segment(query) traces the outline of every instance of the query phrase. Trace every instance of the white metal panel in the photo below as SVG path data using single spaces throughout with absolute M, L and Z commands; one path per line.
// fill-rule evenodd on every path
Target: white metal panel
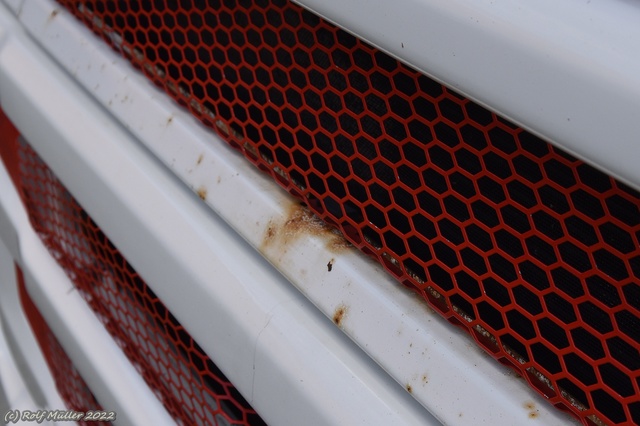
M 5 414 L 10 410 L 32 410 L 48 408 L 55 409 L 64 407 L 55 387 L 53 380 L 28 323 L 22 311 L 17 289 L 17 284 L 13 257 L 2 241 L 0 241 L 0 305 L 0 421 L 4 420 Z
M 3 108 L 24 135 L 152 287 L 154 291 L 267 421 L 273 424 L 434 424 L 436 420 L 338 330 L 258 254 L 243 241 L 144 150 L 42 53 L 34 50 L 28 40 L 11 37 L 0 51 L 0 98 Z M 92 341 L 65 333 L 64 328 L 72 329 L 71 318 L 78 316 L 81 324 L 87 319 L 76 308 L 63 312 L 55 304 L 62 296 L 60 287 L 41 285 L 47 275 L 56 280 L 62 272 L 51 266 L 37 267 L 45 259 L 38 259 L 38 264 L 24 265 L 31 293 L 74 360 L 84 375 L 89 373 L 77 353 L 87 351 L 79 341 Z M 20 234 L 19 256 L 24 264 L 37 253 L 38 241 L 24 233 Z M 74 291 L 68 297 L 79 297 Z
M 640 188 L 640 146 L 638 142 L 640 103 L 640 3 L 626 0 L 408 0 L 397 1 L 376 0 L 294 0 L 305 6 L 460 92 L 636 188 Z
M 45 0 L 33 0 L 24 5 L 20 18 L 36 38 L 96 99 L 214 210 L 289 278 L 300 290 L 378 363 L 407 391 L 444 422 L 450 424 L 520 424 L 524 421 L 548 425 L 571 423 L 569 417 L 549 406 L 523 382 L 479 350 L 471 339 L 441 319 L 411 293 L 394 282 L 382 269 L 348 247 L 343 240 L 303 210 L 291 198 L 195 121 L 62 10 L 53 15 L 54 4 Z M 142 159 L 126 150 L 128 159 L 117 163 L 110 152 L 100 148 L 98 135 L 94 134 L 91 141 L 78 142 L 71 152 L 37 147 L 102 225 L 110 229 L 112 237 L 146 279 L 159 285 L 158 293 L 196 337 L 225 332 L 203 322 L 197 312 L 204 310 L 202 294 L 187 286 L 172 291 L 171 283 L 188 277 L 203 286 L 199 291 L 207 290 L 207 274 L 203 268 L 210 248 L 185 243 L 184 239 L 190 232 L 184 217 L 172 217 L 155 207 L 159 202 L 136 194 L 117 201 L 110 196 L 95 200 L 77 181 L 86 183 L 88 179 L 65 166 L 70 163 L 83 164 L 110 183 L 107 191 L 123 192 L 125 185 L 143 193 L 140 174 L 124 175 L 125 163 L 135 162 L 140 168 Z M 264 382 L 251 384 L 257 409 L 261 408 L 259 397 L 281 401 L 288 378 L 275 387 L 272 377 Z M 175 253 L 175 259 L 148 255 L 148 246 L 180 247 L 184 243 L 190 250 Z M 244 353 L 236 353 L 233 360 L 226 359 L 224 364 L 236 368 L 238 385 L 243 389 L 248 378 L 242 375 Z M 263 345 L 264 354 L 255 356 L 256 365 L 286 353 L 279 345 Z M 156 235 L 132 240 L 133 231 L 143 232 L 146 226 L 156 229 Z M 117 176 L 110 176 L 102 162 L 119 164 Z M 216 302 L 213 306 L 227 314 L 234 304 Z M 262 325 L 270 317 L 268 309 L 257 314 L 243 309 L 244 314 L 262 315 Z M 150 204 L 164 217 L 144 216 Z M 224 359 L 229 357 L 211 344 L 211 354 Z M 156 265 L 180 264 L 180 269 L 168 271 Z M 242 333 L 234 329 L 226 332 L 235 336 L 230 343 L 241 339 Z M 223 255 L 227 263 L 247 253 L 239 252 L 233 256 Z M 242 263 L 250 271 L 258 257 Z M 118 206 L 116 215 L 112 207 L 107 215 L 103 209 L 105 205 Z M 184 206 L 184 197 L 172 199 L 173 204 Z M 198 219 L 188 219 L 190 224 L 204 220 L 199 212 Z M 175 228 L 168 234 L 160 230 L 163 226 Z M 281 323 L 272 318 L 269 327 Z M 8 113 L 17 106 L 7 104 Z M 117 223 L 136 224 L 125 228 Z M 323 402 L 330 399 L 313 394 Z M 264 331 L 259 339 L 272 335 Z M 269 385 L 279 392 L 267 392 Z M 273 375 L 265 367 L 264 375 Z M 289 369 L 296 363 L 287 362 Z

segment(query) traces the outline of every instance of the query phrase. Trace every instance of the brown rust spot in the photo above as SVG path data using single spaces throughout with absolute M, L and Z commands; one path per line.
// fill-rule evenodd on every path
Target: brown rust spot
M 427 374 L 423 374 L 422 378 L 422 382 L 425 384 L 429 383 L 428 382 L 428 378 Z
M 535 403 L 531 402 L 526 402 L 524 405 L 525 409 L 529 410 L 528 416 L 530 419 L 534 419 L 538 417 L 539 415 L 539 411 L 536 407 Z
M 413 390 L 412 386 L 409 384 L 407 384 L 406 387 L 407 392 L 411 394 L 412 394 Z
M 352 246 L 349 242 L 344 239 L 340 232 L 330 227 L 308 209 L 304 206 L 298 203 L 292 203 L 287 210 L 285 218 L 281 221 L 274 220 L 270 221 L 261 246 L 263 249 L 269 247 L 274 243 L 278 243 L 282 245 L 288 245 L 297 239 L 302 236 L 317 236 L 324 240 L 326 248 L 335 253 Z
M 342 304 L 338 306 L 334 312 L 333 319 L 334 323 L 339 327 L 341 327 L 344 320 L 347 314 L 348 309 L 344 304 L 343 306 Z
M 196 164 L 196 165 L 200 165 L 203 160 L 204 156 L 204 154 L 200 154 L 198 157 Z
M 58 15 L 60 11 L 58 9 L 54 9 L 50 14 L 47 21 L 51 21 L 52 20 Z
M 197 194 L 202 200 L 206 200 L 207 194 L 207 189 L 203 187 L 201 187 L 197 190 Z
M 173 121 L 173 115 L 172 115 L 168 117 L 166 121 L 166 126 L 170 125 Z

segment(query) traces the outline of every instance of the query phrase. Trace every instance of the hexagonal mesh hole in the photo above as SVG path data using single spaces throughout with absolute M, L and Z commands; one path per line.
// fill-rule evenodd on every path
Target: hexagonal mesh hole
M 640 340 L 638 285 L 640 278 L 640 194 L 298 6 L 284 0 L 112 2 L 58 0 L 155 83 L 259 167 L 328 222 L 341 228 L 353 244 L 379 260 L 396 278 L 410 285 L 450 320 L 467 328 L 497 359 L 516 368 L 538 390 L 586 422 L 630 420 L 629 404 L 640 395 L 638 367 L 630 360 L 637 359 Z M 621 371 L 632 379 L 632 386 L 611 386 Z M 612 339 L 619 339 L 615 356 L 605 351 Z M 588 387 L 593 375 L 581 366 L 588 361 L 597 381 Z M 563 347 L 561 357 L 551 349 Z

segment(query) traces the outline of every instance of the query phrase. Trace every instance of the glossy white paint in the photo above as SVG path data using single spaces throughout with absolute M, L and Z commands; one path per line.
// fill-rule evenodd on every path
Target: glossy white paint
M 637 51 L 640 40 L 640 3 L 626 0 L 465 0 L 294 0 L 299 3 L 356 34 L 438 80 L 636 188 L 640 188 L 640 145 L 637 140 L 640 129 L 640 56 Z
M 299 315 L 315 315 L 309 304 L 286 289 L 268 283 L 279 280 L 263 266 L 263 258 L 237 242 L 230 229 L 212 227 L 208 213 L 193 207 L 193 198 L 185 197 L 144 152 L 132 145 L 126 133 L 98 133 L 88 122 L 107 121 L 104 112 L 92 107 L 73 116 L 77 125 L 71 131 L 60 126 L 29 130 L 33 141 L 60 132 L 64 140 L 35 146 L 111 237 L 174 312 L 242 391 L 247 390 L 257 409 L 269 413 L 276 407 L 286 407 L 297 415 L 325 420 L 350 415 L 343 403 L 355 410 L 371 393 L 390 405 L 410 394 L 445 424 L 567 424 L 573 421 L 546 404 L 519 379 L 478 350 L 472 340 L 434 314 L 411 293 L 394 282 L 379 266 L 370 262 L 301 210 L 292 199 L 183 111 L 63 11 L 52 15 L 55 4 L 47 0 L 35 0 L 24 3 L 20 18 L 31 33 L 89 93 L 182 181 L 205 199 L 206 204 L 261 253 L 313 303 L 367 353 L 351 358 L 337 357 L 353 371 L 370 367 L 373 359 L 398 383 L 380 377 L 348 391 L 335 384 L 348 379 L 353 372 L 319 369 L 325 352 L 308 345 L 308 338 L 330 346 L 342 342 L 340 333 L 297 320 L 296 332 L 285 327 Z M 61 107 L 62 92 L 49 104 L 38 107 L 51 123 L 63 122 L 68 106 Z M 21 117 L 20 94 L 14 93 L 6 107 L 11 117 Z M 291 340 L 304 339 L 307 344 L 290 353 Z M 255 351 L 227 351 L 224 347 L 249 347 L 257 342 Z M 219 288 L 211 278 L 242 284 Z M 279 313 L 286 307 L 299 311 L 294 316 Z M 180 209 L 176 212 L 159 207 L 168 205 Z M 55 90 L 78 91 L 62 85 Z M 213 314 L 221 321 L 204 321 Z M 11 79 L 23 80 L 16 70 Z M 331 395 L 332 390 L 342 389 L 341 395 Z M 32 104 L 42 87 L 33 92 Z M 294 396 L 287 390 L 297 384 Z M 310 386 L 314 378 L 322 384 Z M 366 403 L 367 411 L 377 404 Z M 373 424 L 382 421 L 377 413 Z M 536 414 L 530 418 L 531 403 Z M 174 283 L 185 283 L 178 290 Z
M 384 424 L 411 425 L 436 424 L 436 420 L 310 304 L 293 286 L 164 168 L 79 87 L 28 40 L 13 33 L 0 49 L 0 101 L 4 110 L 29 141 L 191 334 L 270 424 Z M 80 297 L 67 286 L 43 284 L 46 280 L 62 283 L 65 278 L 34 235 L 19 225 L 26 220 L 16 200 L 6 201 L 3 194 L 2 232 L 19 232 L 19 250 L 13 254 L 26 271 L 29 291 L 74 361 L 107 409 L 116 406 L 110 393 L 119 394 L 114 382 L 130 380 L 131 372 L 100 378 L 105 367 L 88 369 L 88 362 L 101 360 L 91 356 L 92 339 L 82 338 L 82 331 L 95 333 L 84 304 L 62 310 L 59 301 Z M 97 346 L 111 359 L 114 348 L 106 348 L 110 340 L 99 333 Z M 152 394 L 133 386 L 128 390 L 141 398 Z M 134 418 L 129 424 L 163 424 L 163 420 L 144 422 Z M 228 158 L 234 158 L 229 150 L 222 148 Z M 268 186 L 261 176 L 253 177 Z

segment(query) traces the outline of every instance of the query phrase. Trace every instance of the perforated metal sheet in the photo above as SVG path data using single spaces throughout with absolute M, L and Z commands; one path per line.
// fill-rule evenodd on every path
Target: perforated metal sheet
M 82 296 L 167 410 L 180 425 L 263 425 L 263 421 L 159 299 L 31 148 L 23 141 L 11 144 L 5 142 L 5 161 L 11 154 L 7 146 L 12 144 L 17 163 L 16 180 L 34 228 L 53 256 L 63 268 Z
M 96 400 L 90 389 L 75 367 L 33 302 L 26 290 L 22 273 L 19 268 L 16 268 L 18 290 L 22 306 L 51 373 L 60 396 L 68 409 L 81 413 L 86 413 L 90 411 L 105 411 Z M 109 426 L 111 422 L 81 420 L 77 423 L 83 426 L 88 425 Z M 54 411 L 63 407 L 52 407 Z
M 339 228 L 352 243 L 381 262 L 399 280 L 417 291 L 451 322 L 466 329 L 495 359 L 516 369 L 556 406 L 571 411 L 586 424 L 640 423 L 640 194 L 634 191 L 297 6 L 285 1 L 187 1 L 123 2 L 59 1 L 164 90 L 324 219 Z

